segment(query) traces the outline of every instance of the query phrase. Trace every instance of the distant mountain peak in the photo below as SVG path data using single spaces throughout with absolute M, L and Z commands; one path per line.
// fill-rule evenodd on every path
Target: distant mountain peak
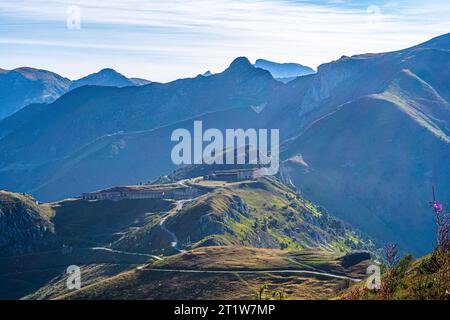
M 254 67 L 248 59 L 249 58 L 243 57 L 238 57 L 231 63 L 228 69 L 231 70 L 251 69 L 255 68 Z
M 125 76 L 115 70 L 111 68 L 104 68 L 99 71 L 95 73 L 89 75 L 83 78 L 85 78 L 91 76 L 97 75 L 101 75 L 118 76 L 125 77 Z
M 109 73 L 118 74 L 122 75 L 120 73 L 115 70 L 111 68 L 105 68 L 101 69 L 98 73 Z
M 148 80 L 139 78 L 128 78 L 111 68 L 104 68 L 97 72 L 84 77 L 73 82 L 69 79 L 47 70 L 25 66 L 9 70 L 0 68 L 0 96 L 2 100 L 0 107 L 0 120 L 11 115 L 29 104 L 50 103 L 69 91 L 79 87 L 87 85 L 108 86 L 120 87 L 131 86 L 142 86 L 152 82 Z
M 283 79 L 291 80 L 297 77 L 315 73 L 315 71 L 309 67 L 296 63 L 279 63 L 263 59 L 257 59 L 254 65 L 257 68 L 263 69 L 269 71 L 274 78 L 280 80 L 285 80 Z
M 74 81 L 70 87 L 70 90 L 86 85 L 112 86 L 119 87 L 134 85 L 133 81 L 129 79 L 122 74 L 110 68 L 104 68 L 97 72 L 89 75 L 78 80 Z
M 25 67 L 19 67 L 14 69 L 13 71 L 44 71 L 36 68 L 30 67 L 23 66 Z M 49 72 L 51 71 L 46 71 Z
M 0 96 L 2 100 L 0 107 L 0 120 L 16 112 L 27 105 L 34 103 L 50 103 L 66 92 L 70 84 L 70 80 L 50 71 L 28 67 L 20 67 L 12 70 L 0 70 Z

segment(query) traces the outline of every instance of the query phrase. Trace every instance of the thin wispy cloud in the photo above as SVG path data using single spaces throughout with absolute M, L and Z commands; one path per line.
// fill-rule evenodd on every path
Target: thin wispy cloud
M 103 67 L 112 67 L 129 76 L 138 76 L 161 81 L 195 75 L 208 69 L 219 71 L 226 67 L 234 57 L 244 55 L 253 60 L 260 57 L 281 61 L 298 62 L 314 67 L 344 55 L 400 49 L 449 31 L 450 25 L 447 19 L 449 11 L 445 3 L 422 4 L 414 1 L 317 1 L 205 0 L 184 1 L 178 0 L 150 1 L 137 0 L 131 1 L 48 1 L 0 1 L 0 57 L 3 69 L 26 65 L 50 69 L 75 78 Z M 81 9 L 81 30 L 70 30 L 66 28 L 67 6 L 76 5 Z

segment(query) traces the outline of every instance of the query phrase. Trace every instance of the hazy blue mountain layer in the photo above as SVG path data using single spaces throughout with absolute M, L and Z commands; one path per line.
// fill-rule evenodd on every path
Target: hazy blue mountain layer
M 143 86 L 111 87 L 85 86 L 69 92 L 50 105 L 41 106 L 39 112 L 30 107 L 0 122 L 0 186 L 6 189 L 29 192 L 43 200 L 54 200 L 113 185 L 151 180 L 174 169 L 170 156 L 170 133 L 177 128 L 191 128 L 194 120 L 203 120 L 205 128 L 279 128 L 282 141 L 282 154 L 285 175 L 309 198 L 383 242 L 398 241 L 405 249 L 422 254 L 431 247 L 432 218 L 427 210 L 432 185 L 436 185 L 442 201 L 450 199 L 449 159 L 450 155 L 450 88 L 448 76 L 450 72 L 450 35 L 447 34 L 411 48 L 395 52 L 359 55 L 347 57 L 319 66 L 317 73 L 299 77 L 288 83 L 276 81 L 268 71 L 255 67 L 245 58 L 238 58 L 222 73 L 174 81 L 166 84 L 154 83 Z

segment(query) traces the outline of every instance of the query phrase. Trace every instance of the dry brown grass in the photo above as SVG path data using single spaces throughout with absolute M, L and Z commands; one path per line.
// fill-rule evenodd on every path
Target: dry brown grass
M 171 257 L 162 262 L 157 262 L 146 266 L 145 270 L 135 270 L 126 272 L 83 288 L 76 292 L 60 296 L 59 299 L 205 299 L 252 299 L 255 293 L 263 284 L 268 284 L 270 291 L 278 290 L 284 292 L 288 299 L 325 299 L 335 296 L 339 291 L 348 287 L 349 281 L 321 276 L 301 274 L 278 274 L 262 273 L 258 274 L 234 273 L 221 274 L 201 273 L 185 273 L 169 271 L 154 271 L 149 269 L 158 268 L 162 269 L 231 270 L 306 269 L 308 261 L 318 261 L 324 265 L 326 256 L 331 258 L 330 269 L 335 269 L 336 257 L 328 253 L 305 253 L 302 265 L 300 255 L 294 256 L 287 252 L 275 249 L 264 249 L 248 247 L 232 247 L 205 247 Z M 314 265 L 309 267 L 310 270 L 319 270 Z

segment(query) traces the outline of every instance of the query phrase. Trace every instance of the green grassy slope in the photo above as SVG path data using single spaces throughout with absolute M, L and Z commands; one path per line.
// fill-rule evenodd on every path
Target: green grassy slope
M 341 222 L 333 218 L 306 200 L 298 197 L 293 190 L 273 178 L 264 178 L 256 181 L 233 183 L 203 196 L 188 204 L 179 212 L 168 219 L 166 223 L 168 228 L 177 235 L 180 243 L 190 242 L 192 247 L 212 245 L 243 245 L 266 248 L 277 248 L 295 250 L 313 247 L 321 247 L 328 250 L 349 251 L 353 249 L 368 249 L 372 246 L 356 233 Z
M 289 149 L 283 156 L 289 160 L 284 162 L 284 172 L 307 198 L 327 208 L 333 208 L 333 214 L 381 241 L 396 241 L 405 250 L 420 255 L 429 252 L 432 241 L 431 237 L 433 224 L 432 216 L 426 214 L 432 184 L 439 186 L 443 198 L 449 198 L 448 194 L 450 177 L 447 164 L 450 160 L 450 145 L 447 141 L 448 137 L 448 129 L 431 114 L 444 113 L 447 105 L 440 103 L 441 99 L 430 90 L 428 95 L 407 95 L 401 88 L 412 83 L 423 86 L 422 82 L 408 72 L 403 72 L 387 89 L 383 94 L 368 96 L 343 105 L 341 109 L 315 123 L 290 145 Z M 422 104 L 424 100 L 428 101 L 427 105 Z M 295 161 L 301 157 L 303 162 Z M 423 113 L 427 107 L 429 112 Z

